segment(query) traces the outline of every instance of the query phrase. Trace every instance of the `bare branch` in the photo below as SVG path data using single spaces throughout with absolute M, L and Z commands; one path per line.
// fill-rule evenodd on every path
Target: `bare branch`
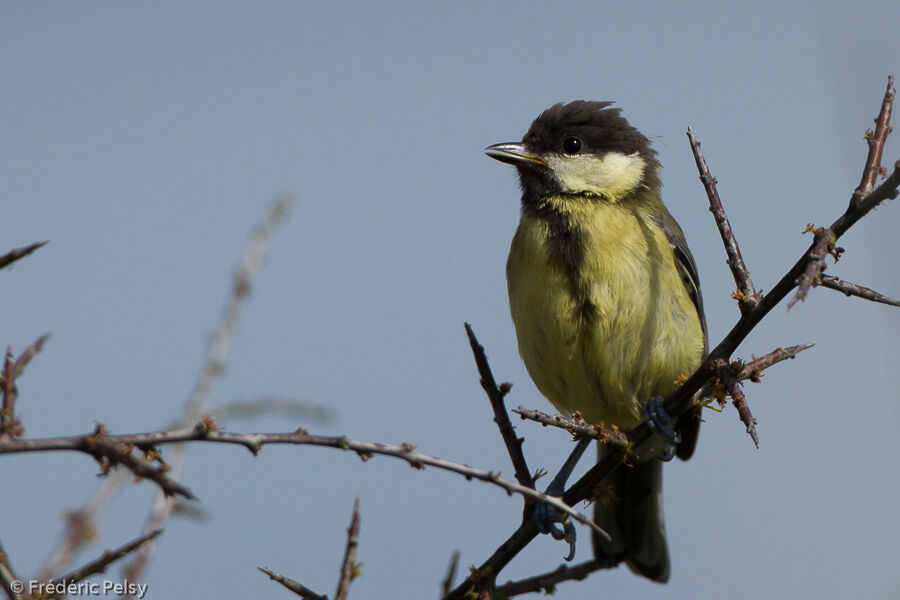
M 874 120 L 876 127 L 874 132 L 867 130 L 865 136 L 869 150 L 859 186 L 855 190 L 850 202 L 850 208 L 857 206 L 865 196 L 871 193 L 874 188 L 878 175 L 882 173 L 881 163 L 882 153 L 886 138 L 891 132 L 890 120 L 895 93 L 893 76 L 889 76 L 879 115 Z
M 749 271 L 744 262 L 735 236 L 717 190 L 717 180 L 712 175 L 700 148 L 700 142 L 695 139 L 692 129 L 689 127 L 687 133 L 698 170 L 710 204 L 710 210 L 713 215 L 721 236 L 727 256 L 727 261 L 732 273 L 737 289 L 735 296 L 739 303 L 739 308 L 743 312 L 758 304 L 760 296 L 753 284 Z
M 534 488 L 534 482 L 522 450 L 522 445 L 524 438 L 517 437 L 508 415 L 504 402 L 504 398 L 511 388 L 511 384 L 505 383 L 498 387 L 491 370 L 483 347 L 478 341 L 470 324 L 464 323 L 465 328 L 480 376 L 481 385 L 487 394 L 494 412 L 494 420 L 498 427 L 514 467 L 516 479 L 520 485 L 527 487 Z
M 344 557 L 341 566 L 339 579 L 335 594 L 335 600 L 346 600 L 350 585 L 353 580 L 361 574 L 356 558 L 359 538 L 360 518 L 359 508 L 361 496 L 357 495 L 354 506 L 350 525 L 348 529 L 348 534 Z
M 118 560 L 130 554 L 139 548 L 144 544 L 155 538 L 162 533 L 162 530 L 158 530 L 147 535 L 142 536 L 120 547 L 113 550 L 104 552 L 102 556 L 63 576 L 52 579 L 52 583 L 64 582 L 67 584 L 72 583 L 76 583 L 96 574 L 104 573 L 107 567 Z
M 824 287 L 842 292 L 847 296 L 855 296 L 875 302 L 895 306 L 900 306 L 900 301 L 892 299 L 869 288 L 850 283 L 833 276 L 822 275 L 820 285 Z
M 36 243 L 23 247 L 11 250 L 11 251 L 4 255 L 0 256 L 0 269 L 4 268 L 16 261 L 30 254 L 39 248 L 47 244 L 49 240 L 37 243 Z
M 278 582 L 286 588 L 302 598 L 309 600 L 328 600 L 327 596 L 320 595 L 314 592 L 300 583 L 296 581 L 276 573 L 266 568 L 258 567 L 258 570 L 269 576 L 271 580 Z
M 608 535 L 590 519 L 556 497 L 547 495 L 536 490 L 502 478 L 499 474 L 488 470 L 479 469 L 417 452 L 412 444 L 391 445 L 353 440 L 340 436 L 320 436 L 309 434 L 304 428 L 291 433 L 250 433 L 242 434 L 214 431 L 203 425 L 194 428 L 125 435 L 104 435 L 100 439 L 104 448 L 111 447 L 133 446 L 142 450 L 151 451 L 157 446 L 187 442 L 204 442 L 242 445 L 256 455 L 262 446 L 272 444 L 307 445 L 332 448 L 355 452 L 365 461 L 373 455 L 383 455 L 403 460 L 418 470 L 430 466 L 500 487 L 510 494 L 520 494 L 534 501 L 544 502 L 563 512 L 602 535 Z M 0 454 L 47 451 L 69 451 L 90 452 L 84 448 L 88 445 L 97 443 L 92 435 L 37 439 L 21 439 L 0 441 Z M 180 490 L 175 492 L 184 495 Z

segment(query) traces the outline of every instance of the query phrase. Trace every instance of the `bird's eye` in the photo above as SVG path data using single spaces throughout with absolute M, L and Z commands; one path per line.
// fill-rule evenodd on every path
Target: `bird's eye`
M 583 143 L 581 139 L 577 137 L 569 137 L 564 140 L 563 149 L 566 154 L 572 155 L 580 153 L 583 147 Z

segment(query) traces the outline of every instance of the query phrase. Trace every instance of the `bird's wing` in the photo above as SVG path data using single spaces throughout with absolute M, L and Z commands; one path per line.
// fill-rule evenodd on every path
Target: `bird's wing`
M 672 216 L 667 211 L 652 217 L 662 230 L 673 252 L 676 267 L 681 277 L 682 282 L 696 309 L 703 330 L 704 344 L 703 354 L 705 358 L 708 347 L 708 337 L 699 279 L 695 262 L 682 231 Z M 676 426 L 681 433 L 682 439 L 678 445 L 676 451 L 677 456 L 683 460 L 689 459 L 693 453 L 697 443 L 702 407 L 696 406 L 679 417 Z

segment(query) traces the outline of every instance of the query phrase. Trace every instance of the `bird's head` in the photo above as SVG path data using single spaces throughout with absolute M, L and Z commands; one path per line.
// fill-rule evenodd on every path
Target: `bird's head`
M 610 108 L 611 102 L 575 101 L 567 104 L 558 104 L 544 111 L 533 123 L 521 142 L 495 144 L 484 149 L 488 156 L 518 167 L 525 202 L 559 194 L 601 198 L 611 202 L 621 201 L 639 189 L 659 188 L 658 161 L 648 139 L 628 123 L 617 108 Z

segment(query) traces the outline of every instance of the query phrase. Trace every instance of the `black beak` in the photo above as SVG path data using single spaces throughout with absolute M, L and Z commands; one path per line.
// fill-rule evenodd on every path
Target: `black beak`
M 548 163 L 538 156 L 527 151 L 522 143 L 501 143 L 488 146 L 485 150 L 485 154 L 490 157 L 500 161 L 506 163 L 519 167 L 536 168 L 546 168 Z

